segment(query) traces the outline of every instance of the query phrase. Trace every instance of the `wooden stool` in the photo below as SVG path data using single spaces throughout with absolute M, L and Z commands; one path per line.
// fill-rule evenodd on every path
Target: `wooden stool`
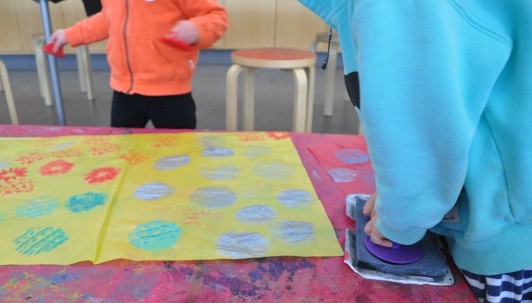
M 4 63 L 0 59 L 0 91 L 4 91 L 5 95 L 10 118 L 12 123 L 13 124 L 17 125 L 18 123 L 18 119 L 16 111 L 13 97 L 11 89 L 10 83 L 7 72 L 7 69 Z
M 340 46 L 337 34 L 333 32 L 330 48 L 328 62 L 326 70 L 326 84 L 324 106 L 324 116 L 332 116 L 333 112 L 333 107 L 336 70 L 338 54 L 340 49 Z M 317 53 L 317 48 L 320 43 L 328 44 L 328 32 L 324 32 L 316 34 L 315 40 L 311 43 L 310 48 L 310 52 Z M 344 93 L 344 99 L 349 100 L 347 94 L 347 90 Z
M 315 68 L 316 57 L 314 53 L 292 49 L 276 48 L 261 48 L 256 49 L 235 50 L 231 54 L 233 64 L 228 71 L 227 76 L 226 117 L 226 124 L 227 130 L 233 131 L 237 130 L 237 118 L 238 112 L 237 105 L 238 101 L 237 94 L 238 76 L 243 69 L 244 72 L 243 130 L 254 130 L 254 70 L 260 68 L 289 70 L 293 73 L 295 85 L 294 89 L 293 132 L 312 132 L 312 119 L 314 98 Z
M 44 35 L 40 34 L 33 34 L 34 50 L 41 95 L 44 99 L 47 106 L 52 106 L 52 95 L 50 91 L 50 78 L 48 72 L 48 63 L 46 59 L 46 55 L 43 51 L 42 48 L 45 43 Z M 80 86 L 80 91 L 87 93 L 87 99 L 91 101 L 94 100 L 94 91 L 92 77 L 91 61 L 88 46 L 83 45 L 75 48 L 76 52 L 76 56 Z

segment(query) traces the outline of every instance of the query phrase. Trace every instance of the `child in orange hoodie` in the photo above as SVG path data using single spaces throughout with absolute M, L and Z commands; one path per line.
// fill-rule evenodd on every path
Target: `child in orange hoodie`
M 111 127 L 145 127 L 149 120 L 157 128 L 195 129 L 196 125 L 195 103 L 192 97 L 192 78 L 194 74 L 200 49 L 208 48 L 221 37 L 227 28 L 227 13 L 217 0 L 102 0 L 102 10 L 94 15 L 77 23 L 71 27 L 55 31 L 51 37 L 55 52 L 67 43 L 72 47 L 96 42 L 107 39 L 107 59 L 111 68 L 110 85 L 113 90 L 111 121 Z M 164 37 L 175 39 L 188 46 L 184 49 L 163 41 Z

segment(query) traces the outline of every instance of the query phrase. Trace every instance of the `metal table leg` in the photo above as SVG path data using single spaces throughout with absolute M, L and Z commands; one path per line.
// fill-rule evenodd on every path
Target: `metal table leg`
M 59 125 L 63 126 L 66 125 L 63 108 L 61 90 L 56 59 L 53 55 L 47 55 L 49 66 L 53 92 L 54 96 L 54 104 L 56 111 Z M 52 32 L 50 16 L 48 4 L 48 0 L 39 0 L 41 12 L 44 33 L 46 42 L 50 41 L 51 36 Z

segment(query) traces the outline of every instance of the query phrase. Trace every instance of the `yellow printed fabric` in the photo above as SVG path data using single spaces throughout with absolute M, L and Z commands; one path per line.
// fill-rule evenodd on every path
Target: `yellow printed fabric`
M 114 259 L 149 260 L 185 260 L 236 259 L 275 256 L 339 256 L 343 254 L 330 222 L 317 196 L 288 134 L 260 132 L 246 133 L 197 133 L 131 135 L 85 136 L 70 136 L 47 138 L 4 138 L 0 140 L 0 264 L 69 264 L 87 260 L 98 263 Z

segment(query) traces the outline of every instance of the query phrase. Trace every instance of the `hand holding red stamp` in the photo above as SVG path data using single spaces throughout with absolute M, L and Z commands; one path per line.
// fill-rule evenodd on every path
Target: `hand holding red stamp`
M 181 20 L 176 23 L 162 39 L 162 41 L 176 47 L 186 51 L 190 51 L 193 50 L 193 45 L 196 45 L 199 39 L 199 31 L 197 27 L 191 21 Z
M 184 42 L 180 40 L 166 36 L 160 39 L 162 41 L 173 46 L 185 51 L 190 51 L 194 48 L 191 45 Z
M 54 44 L 53 42 L 49 42 L 43 46 L 43 51 L 46 53 L 59 57 L 64 58 L 65 56 L 65 54 L 62 47 L 60 48 L 55 52 L 54 51 Z

